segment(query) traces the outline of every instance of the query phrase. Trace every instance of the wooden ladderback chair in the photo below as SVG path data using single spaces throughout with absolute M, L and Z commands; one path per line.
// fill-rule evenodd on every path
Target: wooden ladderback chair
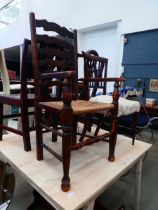
M 81 91 L 81 97 L 86 99 L 90 101 L 97 95 L 98 91 L 98 90 L 105 94 L 106 94 L 106 90 L 107 84 L 108 82 L 112 82 L 115 83 L 114 88 L 118 82 L 122 80 L 123 82 L 125 78 L 107 78 L 107 71 L 108 59 L 103 57 L 100 57 L 96 50 L 90 50 L 86 52 L 82 52 L 82 54 L 84 61 L 84 78 L 78 79 L 80 80 L 78 81 L 83 82 L 82 88 L 83 86 L 84 91 Z M 91 126 L 94 122 L 97 125 L 93 136 L 97 136 L 99 131 L 102 126 L 102 125 L 105 120 L 104 115 L 111 116 L 106 110 L 102 112 L 96 112 L 92 115 L 89 116 L 84 122 L 84 128 L 82 134 L 82 135 L 79 141 L 82 142 L 86 132 L 91 130 Z M 113 103 L 115 106 L 117 111 L 118 109 L 118 100 L 114 101 L 113 99 L 114 95 L 113 97 L 114 91 L 111 97 L 111 100 L 106 103 Z M 80 121 L 83 121 L 82 117 Z M 112 121 L 110 120 L 110 122 L 114 122 Z M 117 113 L 114 114 L 117 115 Z
M 114 116 L 113 119 L 111 132 L 103 134 L 102 136 L 89 136 L 80 143 L 76 143 L 74 139 L 77 135 L 77 129 L 76 127 L 78 116 L 83 115 L 88 115 L 96 112 L 97 111 L 106 110 L 111 112 L 113 116 L 117 114 L 117 107 L 119 79 L 116 80 L 113 96 L 113 103 L 106 104 L 96 103 L 92 103 L 87 100 L 78 100 L 77 63 L 77 41 L 76 30 L 71 31 L 54 23 L 43 20 L 36 19 L 34 13 L 30 13 L 31 40 L 32 48 L 32 56 L 35 85 L 35 113 L 37 160 L 43 160 L 43 147 L 57 158 L 62 161 L 63 167 L 63 175 L 61 187 L 63 191 L 68 191 L 70 188 L 70 183 L 69 172 L 71 151 L 79 149 L 83 147 L 100 141 L 109 137 L 109 160 L 114 162 L 114 154 L 117 132 L 117 123 Z M 44 142 L 43 133 L 48 130 L 58 137 L 62 138 L 62 155 L 60 155 L 55 151 L 48 144 Z M 55 85 L 57 86 L 57 94 L 53 95 L 50 87 Z M 41 31 L 37 31 L 40 27 Z
M 28 46 L 30 45 L 30 41 L 25 39 L 23 44 L 23 48 L 21 66 L 21 79 L 20 77 L 21 85 L 21 90 L 19 94 L 15 94 L 5 93 L 0 93 L 0 140 L 2 140 L 3 129 L 17 134 L 23 136 L 24 148 L 25 152 L 31 150 L 30 136 L 29 133 L 29 123 L 28 114 L 29 116 L 28 109 L 30 107 L 34 107 L 34 95 L 32 94 L 27 94 L 27 74 L 28 70 L 27 66 Z M 7 119 L 13 118 L 21 116 L 22 129 L 20 130 L 4 124 L 2 120 Z M 3 109 L 4 105 L 15 106 L 21 109 L 21 113 L 17 114 L 7 114 L 7 115 L 3 113 Z
M 94 50 L 92 50 L 85 52 L 81 52 L 83 53 L 84 63 L 84 71 L 87 78 L 93 78 L 94 80 L 103 78 L 107 78 L 107 71 L 108 59 L 104 58 L 100 58 L 98 53 Z M 135 137 L 136 133 L 137 115 L 139 111 L 140 106 L 139 102 L 128 100 L 120 97 L 119 99 L 118 106 L 118 117 L 127 115 L 132 117 L 132 143 L 134 146 Z M 108 95 L 106 95 L 106 83 L 104 82 L 88 83 L 87 81 L 86 86 L 87 90 L 92 89 L 91 94 L 87 92 L 86 91 L 87 95 L 86 97 L 90 99 L 90 101 L 92 101 L 104 103 L 108 103 L 112 102 L 112 96 Z M 95 134 L 96 136 L 98 133 L 100 128 L 102 127 L 105 120 L 106 113 L 101 113 L 103 114 L 97 113 L 98 122 Z M 96 96 L 99 89 L 101 94 L 101 95 Z

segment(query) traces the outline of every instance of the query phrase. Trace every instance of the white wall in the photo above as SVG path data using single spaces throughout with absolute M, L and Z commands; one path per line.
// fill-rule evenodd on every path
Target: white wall
M 29 12 L 31 11 L 35 12 L 37 18 L 45 18 L 51 21 L 53 21 L 67 27 L 75 28 L 82 32 L 88 28 L 95 27 L 99 25 L 103 25 L 120 20 L 121 20 L 121 28 L 117 33 L 117 45 L 116 54 L 115 58 L 118 58 L 114 65 L 117 70 L 116 75 L 120 75 L 121 69 L 121 62 L 122 50 L 123 43 L 122 34 L 152 29 L 158 28 L 158 14 L 157 10 L 158 6 L 158 0 L 78 0 L 80 1 L 72 0 L 30 0 L 32 1 L 25 0 L 21 0 L 22 4 L 22 8 L 21 17 L 15 22 L 0 31 L 0 48 L 4 48 L 13 46 L 22 43 L 24 38 L 30 38 L 29 16 Z M 78 48 L 81 50 L 87 47 L 83 45 L 84 41 L 80 39 L 80 44 L 83 46 Z M 99 45 L 100 41 L 98 37 L 98 43 L 97 40 L 94 47 Z M 101 56 L 106 56 L 103 52 Z M 120 40 L 122 40 L 122 42 L 120 45 Z M 115 60 L 110 61 L 111 63 Z
M 156 0 L 85 0 L 79 0 L 81 1 L 76 1 L 75 5 L 77 9 L 74 10 L 73 17 L 70 21 L 71 21 L 71 25 L 76 28 L 80 29 L 95 25 L 107 23 L 112 21 L 121 20 L 122 20 L 122 32 L 123 34 L 128 33 L 139 31 L 147 30 L 151 29 L 158 28 L 158 1 Z
M 139 31 L 147 30 L 151 29 L 158 28 L 158 14 L 157 10 L 158 6 L 158 0 L 81 0 L 77 1 L 71 0 L 32 0 L 31 1 L 25 0 L 21 0 L 22 4 L 22 14 L 20 19 L 5 28 L 0 30 L 0 48 L 12 46 L 22 42 L 22 39 L 29 36 L 29 20 L 28 15 L 30 11 L 34 11 L 37 17 L 42 18 L 42 17 L 66 26 L 81 29 L 100 24 L 104 24 L 110 22 L 118 20 L 122 20 L 122 34 Z M 1 0 L 1 4 L 7 0 Z
M 113 21 L 115 22 L 110 22 L 112 23 L 98 25 L 94 27 L 88 27 L 85 29 L 78 30 L 78 51 L 81 52 L 82 50 L 85 51 L 92 49 L 94 49 L 98 52 L 100 56 L 108 58 L 108 66 L 107 73 L 108 77 L 116 77 L 120 76 L 121 72 L 121 63 L 122 57 L 120 57 L 120 53 L 122 49 L 123 42 L 121 38 L 120 31 L 121 27 L 121 21 Z M 83 77 L 83 59 L 79 59 L 79 77 Z M 112 83 L 108 83 L 107 90 L 109 91 L 113 90 L 113 85 Z
M 29 12 L 35 12 L 37 18 L 42 19 L 40 18 L 44 18 L 51 21 L 56 22 L 60 24 L 69 28 L 70 26 L 70 17 L 72 13 L 73 8 L 73 0 L 67 0 L 66 3 L 62 0 L 30 0 L 32 1 L 26 0 L 21 0 L 22 7 L 21 16 L 14 22 L 8 26 L 0 30 L 0 49 L 10 47 L 23 43 L 23 39 L 26 38 L 30 38 L 30 33 L 29 16 Z
M 158 14 L 157 10 L 158 6 L 158 0 L 96 0 L 81 0 L 76 2 L 76 10 L 74 10 L 73 17 L 71 20 L 72 27 L 77 28 L 79 33 L 79 50 L 85 50 L 91 46 L 96 49 L 100 52 L 102 56 L 109 58 L 108 75 L 111 76 L 120 76 L 122 71 L 121 60 L 122 62 L 123 46 L 123 34 L 134 32 L 141 31 L 158 28 Z M 104 29 L 104 37 L 95 31 L 96 27 L 103 25 L 103 27 L 120 19 L 121 27 L 115 32 L 111 30 L 110 33 L 118 33 L 114 35 L 114 34 L 109 35 L 107 40 L 109 28 Z M 89 38 L 86 34 L 82 32 L 91 29 L 89 28 L 94 28 L 94 31 L 91 31 Z M 82 68 L 80 63 L 79 70 L 79 74 L 81 74 L 81 67 Z M 107 54 L 107 49 L 109 51 Z
M 101 28 L 94 29 L 90 29 L 85 31 L 79 30 L 78 33 L 78 51 L 81 52 L 82 50 L 85 51 L 92 49 L 94 49 L 98 52 L 100 56 L 105 57 L 109 59 L 108 65 L 108 69 L 112 70 L 107 72 L 109 76 L 109 72 L 111 73 L 110 75 L 116 76 L 114 71 L 115 67 L 114 64 L 116 52 L 117 40 L 117 22 L 116 25 L 112 26 L 104 27 L 106 26 L 101 26 Z M 83 68 L 83 65 L 80 65 L 79 70 Z M 80 70 L 79 75 L 80 76 L 82 76 L 83 71 L 82 73 Z

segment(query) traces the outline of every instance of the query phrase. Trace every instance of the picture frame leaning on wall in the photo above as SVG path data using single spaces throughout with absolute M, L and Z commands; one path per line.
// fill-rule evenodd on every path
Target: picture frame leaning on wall
M 149 87 L 149 91 L 158 92 L 158 79 L 150 79 Z

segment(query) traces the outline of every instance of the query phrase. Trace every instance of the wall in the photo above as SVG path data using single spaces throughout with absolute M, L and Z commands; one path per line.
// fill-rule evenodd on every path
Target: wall
M 137 85 L 137 79 L 141 78 L 142 82 L 141 87 L 144 87 L 144 98 L 156 98 L 158 104 L 158 92 L 149 91 L 150 78 L 151 79 L 158 79 L 158 29 L 156 30 L 151 30 L 143 32 L 132 33 L 126 35 L 127 39 L 127 44 L 126 42 L 124 46 L 123 63 L 125 72 L 124 72 L 123 76 L 127 79 L 126 81 L 126 85 L 131 86 L 133 87 Z
M 117 39 L 121 40 L 123 44 L 122 34 L 158 28 L 158 14 L 157 10 L 158 6 L 158 0 L 85 0 L 81 0 L 77 1 L 71 0 L 63 1 L 65 0 L 39 0 L 30 0 L 32 1 L 25 0 L 21 0 L 22 4 L 22 10 L 20 19 L 8 26 L 4 29 L 0 31 L 0 48 L 4 48 L 13 46 L 22 43 L 24 37 L 30 38 L 29 19 L 29 12 L 33 10 L 38 18 L 45 18 L 51 21 L 57 22 L 62 25 L 78 29 L 80 31 L 90 27 L 96 27 L 97 25 L 108 24 L 107 23 L 121 20 L 121 27 L 117 35 Z M 122 48 L 120 43 L 118 41 L 118 47 L 117 52 L 119 49 L 118 57 L 120 57 L 119 64 L 117 60 L 116 75 L 120 75 L 121 68 L 120 70 L 122 52 Z M 97 40 L 96 43 L 97 46 Z
M 111 77 L 116 77 L 120 76 L 122 65 L 121 67 L 122 56 L 123 42 L 122 37 L 120 34 L 121 25 L 121 21 L 115 21 L 107 23 L 103 24 L 100 24 L 96 26 L 88 27 L 86 29 L 82 29 L 78 30 L 78 46 L 79 52 L 84 51 L 86 51 L 90 49 L 96 49 L 100 56 L 108 58 L 108 76 Z M 84 67 L 80 63 L 79 70 Z
M 0 3 L 0 9 L 11 1 L 12 0 L 1 0 Z
M 118 20 L 122 20 L 122 34 L 134 32 L 139 31 L 147 30 L 151 29 L 158 28 L 158 14 L 157 10 L 158 6 L 158 1 L 156 0 L 100 0 L 79 0 L 81 1 L 76 1 L 75 5 L 77 9 L 74 12 L 73 18 L 71 20 L 71 25 L 79 29 L 89 27 L 89 26 L 101 24 L 109 22 Z
M 101 25 L 105 26 L 107 24 L 115 22 L 120 20 L 121 23 L 117 32 L 116 36 L 116 40 L 113 39 L 113 36 L 111 36 L 111 41 L 109 38 L 108 49 L 109 50 L 111 46 L 111 50 L 116 52 L 115 56 L 107 55 L 106 46 L 103 53 L 103 47 L 106 42 L 106 38 L 104 39 L 101 38 L 103 44 L 102 45 L 99 50 L 103 54 L 101 55 L 108 58 L 110 63 L 114 63 L 113 64 L 112 68 L 108 67 L 108 72 L 110 72 L 109 76 L 117 76 L 121 75 L 122 68 L 121 63 L 122 63 L 123 45 L 123 35 L 128 33 L 147 30 L 151 29 L 158 28 L 158 15 L 157 11 L 158 5 L 158 0 L 127 0 L 129 1 L 121 0 L 87 0 L 85 1 L 81 0 L 76 2 L 76 6 L 77 10 L 74 11 L 73 16 L 71 20 L 71 24 L 73 28 L 77 28 L 80 33 L 91 28 L 96 28 Z M 86 49 L 86 44 L 84 45 L 85 40 L 80 37 L 79 38 L 79 49 L 82 50 Z M 98 35 L 95 41 L 95 45 L 93 42 L 91 46 L 100 46 L 100 38 Z M 115 43 L 115 50 L 113 47 L 113 43 Z M 93 35 L 96 35 L 95 29 Z M 113 70 L 116 73 L 112 73 Z M 108 26 L 107 29 L 108 32 Z
M 0 48 L 7 46 L 12 46 L 22 41 L 23 37 L 29 37 L 29 30 L 28 13 L 31 11 L 35 11 L 38 17 L 44 17 L 57 22 L 66 26 L 81 29 L 96 25 L 118 20 L 122 20 L 122 27 L 121 34 L 158 28 L 158 14 L 157 10 L 158 6 L 158 1 L 156 0 L 120 0 L 82 0 L 78 1 L 68 0 L 67 1 L 61 0 L 39 0 L 31 0 L 32 1 L 25 0 L 21 0 L 22 4 L 22 13 L 21 18 L 14 23 L 4 29 L 0 31 L 0 40 L 4 40 L 0 42 Z M 6 34 L 9 34 L 5 40 L 4 37 L 6 37 Z
M 63 0 L 40 0 L 40 4 L 38 0 L 30 0 L 32 1 L 25 0 L 21 0 L 22 7 L 20 19 L 19 17 L 15 22 L 4 28 L 0 30 L 0 41 L 1 39 L 0 45 L 0 49 L 10 47 L 23 43 L 23 39 L 26 38 L 30 38 L 29 14 L 31 11 L 36 13 L 36 17 L 39 18 L 45 18 L 51 21 L 53 21 L 65 26 L 70 27 L 70 18 L 72 11 L 73 4 L 73 0 L 67 0 L 63 7 Z
M 78 42 L 79 43 L 78 48 L 79 52 L 81 52 L 81 50 L 86 51 L 90 49 L 94 49 L 98 52 L 100 56 L 105 57 L 109 59 L 108 66 L 108 68 L 110 68 L 111 75 L 115 76 L 114 75 L 114 72 L 113 72 L 115 68 L 114 66 L 115 56 L 116 52 L 115 52 L 117 44 L 117 22 L 116 25 L 107 27 L 102 26 L 102 27 L 95 29 L 88 30 L 84 31 L 79 31 Z M 109 71 L 108 72 L 109 74 Z

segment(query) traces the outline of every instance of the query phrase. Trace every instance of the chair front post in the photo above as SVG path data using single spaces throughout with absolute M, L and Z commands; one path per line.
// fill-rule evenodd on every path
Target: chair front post
M 35 115 L 36 131 L 36 152 L 37 160 L 43 160 L 43 148 L 42 144 L 43 144 L 42 132 L 42 128 L 40 124 L 40 121 L 42 117 L 42 109 L 38 108 L 37 103 L 36 101 L 35 103 Z
M 112 95 L 113 101 L 112 103 L 114 104 L 114 108 L 111 113 L 112 113 L 111 130 L 111 135 L 109 141 L 109 155 L 108 160 L 111 162 L 115 161 L 115 154 L 114 156 L 116 141 L 117 137 L 118 125 L 118 118 L 117 116 L 118 112 L 118 108 L 119 92 L 119 82 L 116 81 L 114 85 L 114 90 Z
M 67 192 L 70 188 L 69 167 L 70 168 L 71 149 L 72 141 L 72 129 L 73 115 L 73 111 L 71 107 L 72 95 L 70 80 L 71 79 L 66 79 L 64 80 L 63 93 L 63 107 L 61 111 L 61 115 L 60 115 L 62 126 L 63 131 L 62 142 L 62 146 L 63 164 L 63 175 L 61 187 L 63 191 Z

